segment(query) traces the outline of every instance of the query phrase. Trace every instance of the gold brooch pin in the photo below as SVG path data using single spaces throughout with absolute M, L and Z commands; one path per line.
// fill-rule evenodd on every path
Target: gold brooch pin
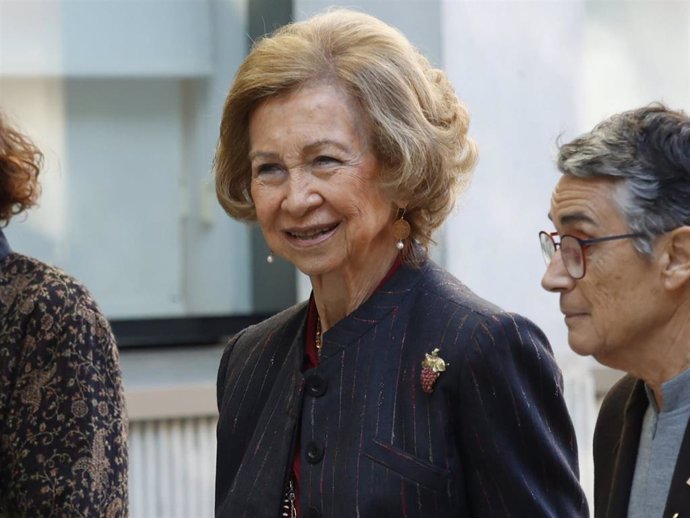
M 433 392 L 434 386 L 442 371 L 443 373 L 450 364 L 445 362 L 442 358 L 438 356 L 439 349 L 435 348 L 431 353 L 425 353 L 425 358 L 422 362 L 422 369 L 420 375 L 420 381 L 422 389 L 425 393 L 429 394 Z

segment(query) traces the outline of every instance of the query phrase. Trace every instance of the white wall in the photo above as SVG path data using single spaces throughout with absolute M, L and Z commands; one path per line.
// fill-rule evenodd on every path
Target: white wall
M 445 65 L 460 97 L 465 101 L 472 115 L 470 131 L 479 145 L 480 157 L 472 183 L 447 225 L 446 232 L 447 266 L 476 291 L 507 309 L 525 314 L 540 324 L 557 348 L 565 352 L 564 327 L 559 320 L 557 297 L 542 291 L 539 284 L 544 268 L 537 237 L 538 231 L 550 227 L 546 217 L 551 189 L 557 178 L 552 162 L 556 139 L 563 128 L 577 117 L 574 84 L 582 57 L 585 2 L 489 2 L 445 2 L 444 7 L 444 44 L 447 58 Z
M 202 76 L 211 72 L 212 32 L 208 30 L 211 23 L 211 2 L 204 0 L 13 0 L 0 0 L 0 75 L 33 76 L 42 75 L 80 77 L 122 76 L 159 77 Z
M 473 183 L 448 225 L 446 234 L 447 266 L 480 293 L 510 310 L 528 315 L 544 329 L 557 352 L 569 362 L 576 359 L 567 346 L 566 330 L 558 308 L 557 296 L 543 292 L 538 286 L 544 269 L 537 241 L 537 231 L 552 228 L 546 217 L 551 190 L 559 176 L 554 165 L 557 137 L 565 141 L 588 129 L 605 116 L 661 99 L 672 107 L 690 110 L 690 2 L 614 2 L 602 1 L 536 2 L 516 1 L 444 2 L 445 67 L 473 115 L 471 130 L 480 145 L 480 158 Z

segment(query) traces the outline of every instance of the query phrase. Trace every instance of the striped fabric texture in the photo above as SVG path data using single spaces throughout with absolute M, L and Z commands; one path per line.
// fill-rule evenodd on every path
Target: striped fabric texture
M 301 373 L 305 339 L 306 304 L 300 304 L 236 335 L 227 346 L 218 374 L 218 402 L 219 410 L 216 497 L 216 517 L 277 518 L 295 441 L 299 440 L 301 455 L 301 517 L 422 518 L 587 517 L 587 505 L 578 481 L 577 452 L 574 431 L 563 399 L 561 375 L 544 335 L 533 323 L 484 301 L 430 260 L 418 269 L 404 264 L 371 298 L 325 333 L 320 366 Z M 430 393 L 423 392 L 420 380 L 423 359 L 436 347 L 447 364 Z

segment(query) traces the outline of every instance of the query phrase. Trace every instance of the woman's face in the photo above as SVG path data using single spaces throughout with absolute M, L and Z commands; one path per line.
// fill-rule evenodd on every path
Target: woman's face
M 349 97 L 335 86 L 319 84 L 265 100 L 251 114 L 249 127 L 251 167 L 252 171 L 251 192 L 260 226 L 271 250 L 295 264 L 298 269 L 311 276 L 333 273 L 355 273 L 375 262 L 386 261 L 395 255 L 395 243 L 391 229 L 396 207 L 381 191 L 377 181 L 380 165 L 368 145 L 366 126 Z

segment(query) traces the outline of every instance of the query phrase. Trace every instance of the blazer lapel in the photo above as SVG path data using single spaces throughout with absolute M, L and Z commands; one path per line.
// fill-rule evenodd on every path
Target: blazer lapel
M 626 405 L 624 422 L 621 437 L 614 454 L 615 464 L 613 472 L 613 479 L 609 504 L 606 514 L 606 518 L 626 518 L 628 513 L 628 506 L 641 433 L 642 422 L 648 403 L 647 396 L 644 389 L 644 383 L 638 380 L 635 384 Z
M 690 518 L 690 422 L 686 428 L 677 459 L 665 510 L 663 517 L 667 518 Z
M 216 512 L 216 516 L 251 518 L 274 518 L 278 516 L 283 494 L 283 484 L 275 482 L 286 480 L 288 466 L 294 444 L 295 426 L 299 415 L 303 378 L 300 368 L 304 341 L 304 313 L 291 321 L 290 332 L 284 334 L 295 336 L 288 347 L 285 367 L 280 370 L 260 415 L 253 435 L 248 445 L 244 459 L 237 472 L 229 494 Z M 248 387 L 248 391 L 257 387 Z M 298 324 L 298 330 L 293 329 Z

